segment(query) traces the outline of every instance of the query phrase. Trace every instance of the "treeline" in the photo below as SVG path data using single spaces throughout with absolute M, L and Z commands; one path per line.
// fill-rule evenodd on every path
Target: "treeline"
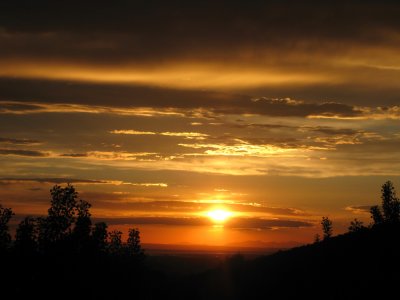
M 360 221 L 356 218 L 350 222 L 350 226 L 348 228 L 349 233 L 364 231 L 370 229 L 374 227 L 396 225 L 400 225 L 400 199 L 396 195 L 395 187 L 391 181 L 386 181 L 381 188 L 381 206 L 377 205 L 371 206 L 370 210 L 371 218 L 373 222 L 366 226 Z M 321 223 L 323 235 L 323 240 L 329 239 L 333 233 L 333 223 L 329 218 L 324 216 L 322 219 Z M 320 235 L 316 234 L 315 238 L 315 242 L 320 242 Z
M 108 226 L 105 222 L 101 222 L 93 224 L 90 211 L 91 204 L 85 200 L 79 199 L 78 193 L 72 185 L 68 184 L 65 188 L 56 184 L 50 191 L 51 197 L 51 201 L 47 216 L 34 218 L 29 216 L 25 217 L 19 224 L 16 230 L 15 239 L 12 239 L 9 229 L 9 223 L 14 214 L 11 208 L 5 208 L 0 205 L 0 253 L 9 253 L 25 255 L 41 254 L 46 255 L 52 254 L 61 255 L 103 255 L 143 257 L 144 253 L 141 247 L 139 230 L 134 228 L 129 229 L 128 240 L 124 243 L 122 240 L 122 232 L 117 230 L 108 231 Z

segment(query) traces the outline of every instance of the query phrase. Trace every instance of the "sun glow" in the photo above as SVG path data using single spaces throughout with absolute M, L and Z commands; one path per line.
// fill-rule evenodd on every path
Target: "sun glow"
M 230 217 L 231 217 L 232 213 L 226 210 L 220 209 L 214 209 L 216 210 L 209 211 L 207 214 L 207 215 L 212 221 L 216 222 L 221 223 L 225 221 Z

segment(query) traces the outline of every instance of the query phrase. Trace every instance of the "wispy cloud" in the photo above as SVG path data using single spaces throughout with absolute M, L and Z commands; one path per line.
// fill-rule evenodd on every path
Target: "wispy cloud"
M 0 101 L 0 114 L 14 114 L 18 115 L 29 114 L 58 113 L 75 113 L 98 114 L 105 114 L 128 115 L 149 117 L 154 116 L 184 116 L 183 112 L 176 109 L 166 108 L 160 108 L 160 109 L 148 107 L 126 107 L 104 106 L 89 105 L 81 104 L 60 103 L 46 104 L 48 103 L 31 102 L 5 101 Z
M 288 99 L 275 99 L 261 98 L 254 101 L 247 97 L 236 100 L 232 94 L 232 100 L 225 102 L 216 102 L 214 106 L 209 103 L 202 104 L 196 100 L 192 103 L 188 103 L 184 108 L 179 102 L 173 103 L 167 108 L 155 102 L 152 107 L 140 105 L 130 106 L 116 106 L 112 105 L 104 106 L 73 103 L 52 103 L 52 104 L 36 102 L 16 101 L 0 101 L 0 114 L 32 114 L 55 113 L 75 113 L 98 114 L 109 114 L 151 117 L 172 116 L 206 118 L 215 118 L 221 115 L 260 115 L 280 117 L 304 117 L 312 119 L 364 120 L 381 120 L 390 119 L 395 120 L 400 118 L 400 106 L 376 107 L 356 106 L 335 102 L 327 102 L 319 103 Z M 143 134 L 174 134 L 174 132 L 156 132 L 131 130 L 114 130 L 110 133 L 119 134 Z
M 136 152 L 116 151 L 90 151 L 86 153 L 86 158 L 91 158 L 103 160 L 136 160 L 139 158 L 143 158 L 149 156 L 157 155 L 157 153 L 151 152 Z
M 127 224 L 138 225 L 158 225 L 181 226 L 211 226 L 213 225 L 212 221 L 205 217 L 133 217 L 126 218 L 114 218 L 100 219 L 107 221 L 108 224 L 115 225 L 123 225 Z M 314 226 L 314 223 L 306 221 L 302 221 L 286 219 L 280 219 L 282 220 L 274 219 L 252 218 L 232 218 L 224 223 L 224 227 L 235 229 L 261 229 L 268 230 L 276 228 L 297 228 Z
M 349 206 L 344 209 L 348 211 L 349 211 L 355 214 L 366 214 L 370 213 L 370 211 L 371 205 L 358 205 L 354 206 Z
M 0 143 L 10 144 L 19 145 L 37 145 L 41 144 L 41 142 L 37 140 L 27 139 L 8 138 L 1 137 L 0 138 Z
M 207 134 L 195 132 L 161 132 L 160 135 L 169 136 L 179 137 L 183 137 L 187 139 L 203 139 L 209 135 Z
M 98 180 L 88 179 L 66 178 L 62 177 L 58 178 L 57 177 L 53 178 L 25 178 L 12 177 L 8 178 L 0 178 L 0 182 L 3 184 L 29 183 L 36 183 L 59 184 L 63 184 L 70 183 L 84 185 L 96 185 L 100 184 L 117 186 L 124 185 L 146 187 L 168 187 L 168 183 L 134 182 L 128 182 L 117 180 Z
M 113 134 L 135 135 L 158 135 L 165 136 L 178 137 L 182 137 L 188 139 L 203 139 L 210 135 L 206 134 L 197 132 L 156 132 L 144 131 L 134 130 L 128 129 L 130 130 L 113 130 L 109 132 Z
M 13 155 L 18 156 L 37 157 L 46 157 L 50 154 L 45 152 L 32 150 L 16 149 L 0 149 L 0 155 Z
M 210 210 L 216 207 L 221 207 L 235 213 L 256 213 L 262 215 L 271 217 L 272 216 L 276 217 L 279 216 L 301 217 L 310 216 L 307 212 L 299 209 L 287 207 L 274 207 L 262 205 L 258 203 L 240 201 L 226 200 L 217 201 L 193 200 L 169 200 L 169 198 L 175 198 L 167 195 L 157 195 L 161 200 L 154 200 L 149 196 L 146 198 L 137 194 L 128 192 L 124 193 L 120 193 L 107 194 L 91 194 L 90 197 L 94 199 L 103 206 L 111 206 L 118 207 L 126 213 L 130 213 L 132 214 L 140 212 L 179 213 L 187 215 L 201 214 Z
M 204 154 L 202 155 L 221 156 L 242 156 L 265 157 L 271 157 L 276 156 L 285 157 L 292 157 L 295 155 L 305 155 L 300 153 L 303 151 L 299 149 L 282 148 L 274 145 L 255 145 L 241 141 L 237 141 L 236 145 L 216 144 L 205 144 L 201 143 L 187 144 L 181 143 L 177 145 L 188 148 L 199 149 L 205 149 L 203 153 L 185 154 L 188 155 L 197 155 Z
M 133 135 L 154 135 L 157 133 L 148 131 L 129 130 L 113 130 L 109 132 L 115 134 Z

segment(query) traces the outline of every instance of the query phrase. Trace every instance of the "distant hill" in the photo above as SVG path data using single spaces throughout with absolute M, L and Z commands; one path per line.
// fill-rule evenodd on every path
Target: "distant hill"
M 239 255 L 233 257 L 220 267 L 186 279 L 185 283 L 180 285 L 187 289 L 183 294 L 190 295 L 190 299 L 398 299 L 400 278 L 400 225 L 388 224 L 383 224 L 370 229 L 366 228 L 358 232 L 344 234 L 313 244 L 295 248 L 255 259 L 247 262 Z

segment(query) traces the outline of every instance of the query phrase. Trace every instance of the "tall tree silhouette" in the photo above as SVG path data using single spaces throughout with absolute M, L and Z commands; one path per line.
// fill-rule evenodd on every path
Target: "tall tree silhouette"
M 8 224 L 11 218 L 14 214 L 11 208 L 4 208 L 1 204 L 0 207 L 0 252 L 7 250 L 11 241 L 11 236 L 9 233 L 9 229 Z
M 396 196 L 395 188 L 394 187 L 392 182 L 390 181 L 386 181 L 382 186 L 381 191 L 382 207 L 384 215 L 385 221 L 385 222 L 394 223 L 399 222 L 400 218 L 400 204 L 399 200 Z
M 142 252 L 140 238 L 140 233 L 138 229 L 137 228 L 135 229 L 129 229 L 129 233 L 127 241 L 127 249 L 129 254 L 135 254 L 133 255 L 141 254 Z
M 48 217 L 40 219 L 40 230 L 39 239 L 42 244 L 49 243 L 55 243 L 64 240 L 72 231 L 71 225 L 75 222 L 76 206 L 76 201 L 78 194 L 72 185 L 68 184 L 65 188 L 56 185 L 50 190 L 51 196 L 51 205 L 48 211 Z
M 78 200 L 78 193 L 72 185 L 68 184 L 65 188 L 56 185 L 50 190 L 51 196 L 51 203 L 47 217 L 38 218 L 39 237 L 38 238 L 40 251 L 60 251 L 64 253 L 71 251 L 80 252 L 89 250 L 91 243 L 91 232 L 92 228 L 91 215 L 89 211 L 91 206 L 86 200 Z
M 400 223 L 400 200 L 396 196 L 396 192 L 393 184 L 391 181 L 387 181 L 382 185 L 381 189 L 382 211 L 379 206 L 375 205 L 370 208 L 371 217 L 374 221 L 374 225 L 378 225 L 384 223 Z
M 322 217 L 321 225 L 322 225 L 323 236 L 324 240 L 327 239 L 329 239 L 332 235 L 333 229 L 332 225 L 332 221 L 327 217 Z

